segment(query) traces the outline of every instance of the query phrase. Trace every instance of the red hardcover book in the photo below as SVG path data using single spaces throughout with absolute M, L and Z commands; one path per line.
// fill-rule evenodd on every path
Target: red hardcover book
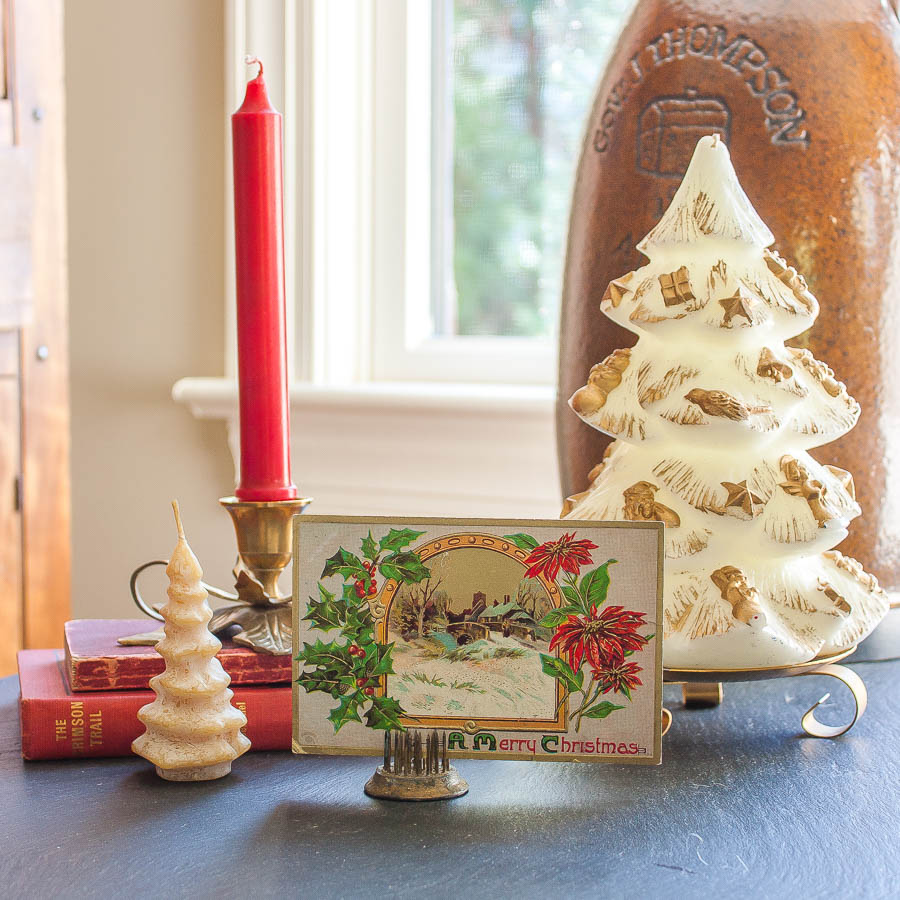
M 66 682 L 63 653 L 59 650 L 23 650 L 18 653 L 22 755 L 27 760 L 122 756 L 131 755 L 131 744 L 145 729 L 137 717 L 138 710 L 156 696 L 151 690 L 73 693 Z M 232 702 L 246 714 L 248 721 L 245 732 L 252 744 L 252 750 L 289 750 L 291 746 L 291 686 L 287 685 L 236 685 Z
M 122 646 L 116 643 L 118 638 L 154 630 L 160 624 L 146 618 L 130 620 L 85 619 L 68 621 L 64 627 L 67 681 L 74 691 L 110 691 L 147 689 L 150 678 L 164 670 L 164 662 L 153 646 Z M 291 683 L 291 656 L 259 653 L 225 639 L 218 657 L 234 685 Z

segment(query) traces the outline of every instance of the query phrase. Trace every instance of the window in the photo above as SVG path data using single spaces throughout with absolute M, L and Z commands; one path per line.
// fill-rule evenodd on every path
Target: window
M 434 0 L 432 26 L 434 95 L 433 130 L 435 168 L 432 174 L 435 228 L 432 262 L 436 272 L 432 300 L 435 333 L 446 335 L 492 335 L 553 338 L 556 325 L 571 185 L 580 139 L 598 75 L 627 3 L 619 0 Z
M 396 239 L 395 268 L 388 293 L 374 295 L 379 320 L 374 322 L 373 373 L 374 378 L 552 383 L 555 337 L 571 188 L 585 120 L 596 82 L 630 0 L 433 0 L 429 3 L 385 3 L 376 6 L 375 74 L 376 141 L 388 142 L 405 133 L 405 147 L 377 158 L 405 162 L 405 172 L 393 174 L 405 191 L 405 240 Z M 379 132 L 379 109 L 405 96 L 405 121 Z M 397 36 L 405 33 L 405 47 L 397 48 Z

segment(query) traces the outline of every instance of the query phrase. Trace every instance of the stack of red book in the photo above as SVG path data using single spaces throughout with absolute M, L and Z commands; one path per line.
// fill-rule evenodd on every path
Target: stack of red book
M 139 709 L 154 698 L 148 679 L 164 670 L 164 662 L 153 647 L 119 646 L 116 639 L 152 628 L 150 620 L 85 620 L 66 622 L 64 650 L 23 650 L 18 655 L 21 701 L 22 754 L 28 760 L 130 755 L 132 741 L 145 730 L 136 715 Z M 248 721 L 245 732 L 255 750 L 289 750 L 291 745 L 291 657 L 260 654 L 226 640 L 218 656 L 230 678 L 234 693 L 233 704 L 244 711 Z

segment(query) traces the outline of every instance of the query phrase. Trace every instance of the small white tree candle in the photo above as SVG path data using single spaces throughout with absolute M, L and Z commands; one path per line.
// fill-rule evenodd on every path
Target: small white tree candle
M 247 724 L 244 714 L 231 705 L 230 679 L 216 656 L 222 644 L 206 627 L 212 615 L 202 583 L 202 569 L 185 538 L 177 503 L 173 503 L 179 539 L 166 570 L 169 580 L 168 601 L 162 608 L 165 638 L 155 646 L 166 662 L 165 671 L 149 680 L 157 698 L 139 710 L 138 717 L 146 727 L 146 732 L 133 742 L 132 749 L 155 765 L 159 776 L 172 781 L 192 781 L 211 780 L 230 774 L 232 761 L 250 748 L 250 742 L 240 731 Z
M 785 347 L 784 341 L 810 328 L 820 309 L 802 277 L 769 248 L 774 239 L 739 185 L 726 146 L 715 136 L 700 139 L 685 177 L 661 221 L 637 246 L 651 262 L 609 284 L 600 308 L 609 318 L 640 336 L 634 348 L 616 351 L 592 369 L 586 386 L 575 392 L 569 404 L 585 422 L 617 439 L 591 474 L 590 489 L 565 501 L 564 518 L 658 520 L 666 524 L 664 655 L 667 667 L 729 669 L 797 663 L 852 646 L 871 631 L 888 610 L 887 596 L 857 562 L 831 549 L 846 536 L 848 522 L 860 513 L 850 473 L 812 459 L 807 450 L 836 439 L 856 425 L 860 408 L 831 370 L 805 350 Z

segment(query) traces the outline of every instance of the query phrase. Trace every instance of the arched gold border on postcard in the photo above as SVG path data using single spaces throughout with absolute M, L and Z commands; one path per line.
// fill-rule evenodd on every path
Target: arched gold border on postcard
M 518 718 L 487 718 L 474 720 L 467 717 L 402 717 L 403 725 L 413 727 L 456 728 L 472 734 L 482 730 L 501 729 L 507 731 L 546 731 L 553 730 L 566 731 L 568 703 L 565 699 L 562 684 L 557 682 L 557 713 L 554 718 L 546 719 L 523 720 Z M 499 553 L 515 560 L 523 565 L 529 554 L 509 541 L 495 535 L 476 533 L 462 533 L 443 536 L 414 549 L 422 563 L 436 555 L 458 549 L 483 549 Z M 383 643 L 388 643 L 388 623 L 391 607 L 401 584 L 392 579 L 386 582 L 377 596 L 370 601 L 370 608 L 376 621 L 378 640 Z M 546 590 L 554 609 L 561 605 L 561 594 L 557 585 L 542 573 L 537 578 Z M 386 692 L 387 676 L 382 676 L 380 691 Z

